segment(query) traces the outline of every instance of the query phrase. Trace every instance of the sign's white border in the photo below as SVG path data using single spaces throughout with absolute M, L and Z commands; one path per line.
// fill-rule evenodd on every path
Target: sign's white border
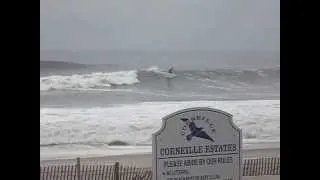
M 161 129 L 154 133 L 153 132 L 152 139 L 152 170 L 153 174 L 152 178 L 153 180 L 157 180 L 157 148 L 156 137 L 162 133 L 166 126 L 167 120 L 174 116 L 187 112 L 194 111 L 209 111 L 223 114 L 229 117 L 229 122 L 232 127 L 239 132 L 239 179 L 237 180 L 242 180 L 242 175 L 243 171 L 242 166 L 242 130 L 234 124 L 233 120 L 232 119 L 233 116 L 230 114 L 226 112 L 216 109 L 205 107 L 195 107 L 193 108 L 189 108 L 177 111 L 162 118 L 162 125 Z

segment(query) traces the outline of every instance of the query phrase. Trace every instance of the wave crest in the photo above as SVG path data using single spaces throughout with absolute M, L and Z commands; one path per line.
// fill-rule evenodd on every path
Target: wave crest
M 76 74 L 69 76 L 49 76 L 40 78 L 40 91 L 61 90 L 84 89 L 109 88 L 108 87 L 119 85 L 129 85 L 139 83 L 138 76 L 136 71 L 120 71 L 118 72 L 109 72 L 107 73 L 99 72 L 87 74 Z

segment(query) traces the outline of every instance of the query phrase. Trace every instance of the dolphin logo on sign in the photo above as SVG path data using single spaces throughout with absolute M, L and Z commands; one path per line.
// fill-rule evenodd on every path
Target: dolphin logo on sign
M 185 118 L 181 118 L 182 121 L 188 124 L 190 132 L 191 133 L 187 135 L 186 138 L 189 142 L 192 138 L 192 137 L 196 137 L 209 140 L 210 141 L 214 142 L 214 140 L 202 129 L 204 128 L 198 127 L 197 127 L 194 121 L 189 122 L 189 119 Z

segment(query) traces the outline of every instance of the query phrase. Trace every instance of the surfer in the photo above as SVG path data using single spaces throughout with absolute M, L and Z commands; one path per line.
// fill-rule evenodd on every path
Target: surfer
M 173 66 L 170 66 L 168 70 L 168 73 L 173 73 Z

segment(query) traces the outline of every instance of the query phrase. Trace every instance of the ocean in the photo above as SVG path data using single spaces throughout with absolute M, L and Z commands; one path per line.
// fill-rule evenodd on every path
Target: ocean
M 161 118 L 168 114 L 184 108 L 201 106 L 216 108 L 233 114 L 233 120 L 243 131 L 243 139 L 244 147 L 276 143 L 280 143 L 280 67 L 278 58 L 272 61 L 266 57 L 258 54 L 251 56 L 229 56 L 219 61 L 210 61 L 214 55 L 208 56 L 178 54 L 162 56 L 158 54 L 144 55 L 139 54 L 103 55 L 96 56 L 80 53 L 54 53 L 42 54 L 40 65 L 40 159 L 47 159 L 115 155 L 135 153 L 151 153 L 151 135 L 161 127 Z M 166 70 L 172 64 L 174 68 L 175 77 L 167 78 L 161 72 Z M 241 62 L 236 59 L 246 59 Z

